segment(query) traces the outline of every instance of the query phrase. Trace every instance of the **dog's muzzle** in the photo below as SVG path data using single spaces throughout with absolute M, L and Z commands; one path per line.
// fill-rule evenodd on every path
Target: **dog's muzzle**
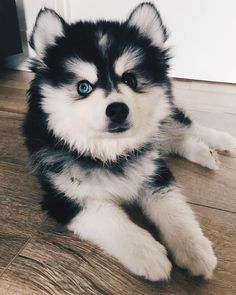
M 110 119 L 108 131 L 111 132 L 123 132 L 129 129 L 129 125 L 126 121 L 127 118 L 129 113 L 129 109 L 127 105 L 124 103 L 119 102 L 116 102 L 109 104 L 106 109 L 106 116 Z

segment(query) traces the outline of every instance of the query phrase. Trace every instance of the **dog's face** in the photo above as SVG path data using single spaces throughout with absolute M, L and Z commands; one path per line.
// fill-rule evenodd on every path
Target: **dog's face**
M 150 4 L 142 4 L 133 11 L 127 21 L 123 23 L 101 21 L 96 23 L 84 22 L 69 25 L 54 12 L 47 9 L 39 13 L 31 38 L 31 45 L 36 51 L 38 58 L 38 66 L 35 70 L 39 79 L 42 99 L 40 103 L 48 119 L 48 127 L 57 137 L 82 153 L 86 153 L 104 160 L 114 160 L 117 156 L 128 150 L 136 148 L 152 139 L 157 134 L 157 124 L 169 113 L 169 102 L 166 94 L 168 82 L 167 74 L 168 68 L 168 57 L 163 45 L 166 40 L 166 32 L 156 8 Z

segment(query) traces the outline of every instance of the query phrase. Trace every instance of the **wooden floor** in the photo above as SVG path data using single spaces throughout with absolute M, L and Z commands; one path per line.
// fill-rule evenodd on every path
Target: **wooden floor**
M 25 110 L 25 91 L 33 74 L 25 72 L 8 71 L 0 74 L 0 291 L 0 295 L 72 294 L 137 295 L 166 294 L 215 295 L 219 294 L 230 295 L 236 293 L 236 159 L 220 155 L 221 169 L 215 173 L 181 159 L 170 159 L 169 164 L 181 185 L 200 221 L 205 233 L 213 242 L 214 248 L 218 257 L 218 265 L 213 279 L 207 282 L 192 278 L 185 272 L 175 267 L 170 281 L 163 283 L 151 283 L 140 279 L 130 274 L 114 259 L 109 257 L 96 247 L 81 240 L 45 217 L 40 210 L 39 202 L 41 193 L 36 181 L 30 173 L 26 163 L 26 154 L 20 133 L 20 128 Z M 191 114 L 203 124 L 223 130 L 227 130 L 236 136 L 236 86 L 210 83 L 181 81 L 174 81 L 176 95 L 180 103 L 187 106 Z

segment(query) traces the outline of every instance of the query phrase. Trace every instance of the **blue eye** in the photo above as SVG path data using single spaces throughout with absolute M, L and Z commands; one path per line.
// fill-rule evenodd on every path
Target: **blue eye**
M 93 89 L 91 85 L 88 81 L 84 80 L 82 81 L 80 81 L 77 86 L 77 90 L 78 94 L 82 96 L 86 96 L 90 93 L 91 93 Z

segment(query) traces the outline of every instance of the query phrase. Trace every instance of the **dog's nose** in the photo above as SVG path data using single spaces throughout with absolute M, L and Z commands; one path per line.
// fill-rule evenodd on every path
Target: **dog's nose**
M 109 104 L 106 109 L 106 113 L 107 117 L 109 117 L 112 122 L 120 124 L 124 122 L 127 117 L 129 113 L 129 109 L 127 105 L 125 103 L 115 102 L 110 104 Z

